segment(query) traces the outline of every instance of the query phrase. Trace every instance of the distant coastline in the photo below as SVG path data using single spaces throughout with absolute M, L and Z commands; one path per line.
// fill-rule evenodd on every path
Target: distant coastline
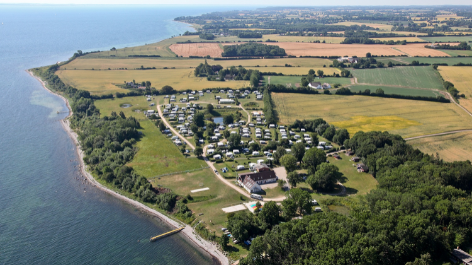
M 49 89 L 44 81 L 33 73 L 31 70 L 26 70 L 30 75 L 41 83 L 42 86 L 46 91 L 59 97 L 65 102 L 69 112 L 68 116 L 64 118 L 61 122 L 62 127 L 73 141 L 76 146 L 76 150 L 80 163 L 79 167 L 83 177 L 95 187 L 115 197 L 132 205 L 138 209 L 143 211 L 162 220 L 172 227 L 177 228 L 184 226 L 186 227 L 181 231 L 190 242 L 211 256 L 213 260 L 222 265 L 226 265 L 230 263 L 223 253 L 218 249 L 217 245 L 204 239 L 197 235 L 191 226 L 174 220 L 166 215 L 155 210 L 137 201 L 133 200 L 110 189 L 104 186 L 97 181 L 95 179 L 86 169 L 84 161 L 84 154 L 81 148 L 78 140 L 78 136 L 71 128 L 68 119 L 73 113 L 68 100 L 63 96 Z

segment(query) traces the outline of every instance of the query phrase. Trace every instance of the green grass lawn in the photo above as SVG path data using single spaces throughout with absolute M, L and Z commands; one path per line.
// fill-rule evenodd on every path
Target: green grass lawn
M 472 63 L 472 57 L 385 57 L 383 58 L 376 58 L 377 61 L 380 61 L 385 63 L 386 64 L 390 61 L 393 63 L 397 64 L 399 63 L 403 63 L 408 64 L 413 62 L 411 61 L 418 61 L 421 63 L 427 63 L 431 64 L 440 63 L 446 63 L 451 66 L 458 63 L 462 63 L 466 64 L 468 63 Z M 442 51 L 446 52 L 445 50 Z
M 365 91 L 366 89 L 370 89 L 371 93 L 375 92 L 377 88 L 381 88 L 385 93 L 386 94 L 393 94 L 411 96 L 416 96 L 433 97 L 442 96 L 439 92 L 431 91 L 433 90 L 419 89 L 406 88 L 396 87 L 380 86 L 368 85 L 353 85 L 355 86 L 350 86 L 351 91 L 356 92 L 361 91 Z
M 276 84 L 285 85 L 290 84 L 291 87 L 296 87 L 296 84 L 300 85 L 301 80 L 302 76 L 270 76 L 270 84 Z M 337 83 L 343 85 L 349 84 L 351 83 L 350 78 L 346 78 L 326 77 L 324 78 L 319 79 L 315 78 L 314 82 L 328 83 L 332 85 L 332 86 Z M 264 81 L 267 85 L 268 81 L 268 76 L 264 76 Z
M 431 66 L 410 66 L 408 67 L 378 68 L 374 69 L 362 69 L 352 70 L 353 75 L 358 78 L 358 83 L 364 84 L 381 85 L 390 85 L 403 87 L 422 88 L 442 89 L 443 86 L 438 74 Z
M 467 42 L 472 41 L 472 36 L 441 36 L 431 37 L 423 36 L 419 36 L 419 38 L 429 42 Z
M 472 56 L 472 51 L 470 50 L 440 50 L 450 55 L 451 56 Z
M 346 187 L 348 194 L 362 195 L 366 194 L 371 190 L 376 188 L 378 184 L 377 180 L 370 174 L 357 172 L 357 168 L 353 166 L 354 162 L 350 161 L 351 157 L 346 155 L 344 153 L 340 154 L 341 159 L 337 160 L 332 157 L 328 157 L 328 161 L 332 164 L 337 166 L 340 171 L 344 176 L 346 178 L 340 181 Z

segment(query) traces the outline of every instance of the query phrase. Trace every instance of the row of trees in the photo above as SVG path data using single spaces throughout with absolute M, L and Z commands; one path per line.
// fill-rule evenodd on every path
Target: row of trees
M 400 136 L 382 132 L 358 132 L 345 144 L 350 148 L 367 164 L 379 183 L 378 189 L 373 190 L 361 200 L 350 201 L 350 214 L 347 216 L 331 212 L 309 215 L 309 209 L 298 208 L 298 214 L 303 214 L 303 219 L 289 221 L 276 225 L 253 241 L 248 256 L 239 264 L 337 264 L 341 263 L 360 264 L 429 264 L 434 260 L 447 259 L 451 249 L 467 244 L 471 240 L 472 230 L 472 199 L 469 194 L 472 189 L 472 166 L 470 162 L 445 162 L 438 158 L 424 154 L 406 143 Z M 336 169 L 322 164 L 317 171 L 328 175 L 336 173 Z M 282 203 L 282 219 L 287 209 L 291 211 L 288 203 Z M 311 197 L 306 197 L 297 205 L 301 206 Z
M 275 45 L 269 45 L 252 42 L 238 45 L 228 45 L 223 47 L 222 57 L 235 57 L 256 56 L 285 56 L 286 54 L 285 50 Z

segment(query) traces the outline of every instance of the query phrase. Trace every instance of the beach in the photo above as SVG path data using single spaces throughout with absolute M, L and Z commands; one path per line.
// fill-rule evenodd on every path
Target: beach
M 185 228 L 181 231 L 189 241 L 207 253 L 216 261 L 223 265 L 229 264 L 228 260 L 225 256 L 219 249 L 217 244 L 208 241 L 198 236 L 192 227 L 169 217 L 162 213 L 148 207 L 137 201 L 131 199 L 114 191 L 107 188 L 94 179 L 92 175 L 87 170 L 84 160 L 84 154 L 78 142 L 78 136 L 71 128 L 68 118 L 73 114 L 68 100 L 64 97 L 48 89 L 45 82 L 28 70 L 27 72 L 34 78 L 37 79 L 48 92 L 58 96 L 63 99 L 69 110 L 69 115 L 60 122 L 62 126 L 76 146 L 76 151 L 79 158 L 79 165 L 82 176 L 93 186 L 115 197 L 132 205 L 138 209 L 146 213 L 156 217 L 162 220 L 175 229 L 184 226 Z

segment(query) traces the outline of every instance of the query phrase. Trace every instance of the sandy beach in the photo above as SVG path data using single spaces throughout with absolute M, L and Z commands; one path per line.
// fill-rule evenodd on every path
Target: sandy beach
M 76 146 L 76 149 L 80 164 L 80 169 L 83 176 L 85 178 L 95 187 L 132 205 L 138 209 L 157 217 L 165 222 L 173 228 L 185 227 L 180 233 L 184 234 L 189 241 L 207 253 L 216 261 L 223 265 L 228 265 L 229 262 L 225 255 L 220 251 L 217 244 L 205 240 L 198 235 L 191 226 L 175 220 L 165 215 L 138 202 L 109 189 L 98 182 L 94 178 L 87 170 L 83 160 L 84 156 L 83 152 L 80 147 L 77 134 L 71 129 L 68 118 L 73 114 L 68 101 L 66 98 L 48 89 L 43 80 L 36 76 L 31 71 L 27 71 L 33 78 L 37 79 L 48 92 L 60 97 L 64 100 L 69 110 L 69 115 L 61 121 L 62 126 L 74 142 Z

